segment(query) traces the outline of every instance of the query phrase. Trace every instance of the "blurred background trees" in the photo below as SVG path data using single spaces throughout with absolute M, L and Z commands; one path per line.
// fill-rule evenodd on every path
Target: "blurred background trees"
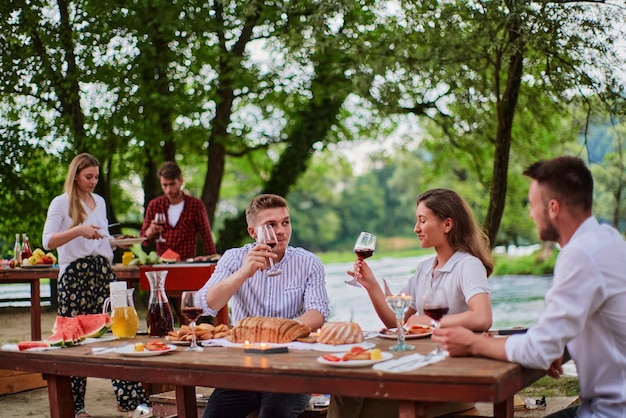
M 564 153 L 579 155 L 590 162 L 597 182 L 596 214 L 616 226 L 624 216 L 624 97 L 623 48 L 624 9 L 605 2 L 441 2 L 351 0 L 257 1 L 88 0 L 80 1 L 16 1 L 0 7 L 0 110 L 0 248 L 7 259 L 16 232 L 27 232 L 38 247 L 48 204 L 60 192 L 70 158 L 84 150 L 97 156 L 102 166 L 98 191 L 107 199 L 111 222 L 120 221 L 126 228 L 139 228 L 146 201 L 162 193 L 155 173 L 164 161 L 175 159 L 183 169 L 187 191 L 204 200 L 221 251 L 247 240 L 242 210 L 256 193 L 271 192 L 287 196 L 295 224 L 293 243 L 320 251 L 349 247 L 358 232 L 365 229 L 383 236 L 412 237 L 416 195 L 431 187 L 452 187 L 467 199 L 495 245 L 536 242 L 526 204 L 527 180 L 519 175 L 531 161 Z

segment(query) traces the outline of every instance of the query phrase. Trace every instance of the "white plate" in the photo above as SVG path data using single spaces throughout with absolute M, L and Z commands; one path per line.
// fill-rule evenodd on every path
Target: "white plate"
M 329 344 L 315 343 L 311 344 L 311 349 L 316 351 L 327 352 L 345 352 L 350 351 L 350 349 L 357 346 L 361 347 L 366 350 L 375 347 L 375 344 L 371 342 L 363 342 L 359 343 L 349 344 L 333 345 Z
M 146 237 L 140 237 L 136 238 L 125 238 L 115 239 L 115 242 L 120 245 L 132 245 L 136 244 L 141 243 L 146 240 Z
M 429 336 L 432 335 L 432 328 L 430 331 L 425 333 L 419 334 L 411 334 L 405 331 L 405 339 L 415 339 L 424 338 Z M 396 328 L 392 328 L 387 330 L 395 332 L 392 334 L 386 334 L 382 332 L 379 332 L 378 336 L 382 338 L 397 340 Z
M 173 340 L 167 340 L 168 344 L 171 344 L 179 346 L 189 346 L 191 345 L 191 341 L 187 341 L 183 340 L 183 341 L 176 340 L 172 341 Z M 200 344 L 201 340 L 197 339 L 197 344 Z
M 37 264 L 33 265 L 23 265 L 22 268 L 27 269 L 40 269 L 53 268 L 54 266 L 54 264 Z
M 145 349 L 144 351 L 138 352 L 134 350 L 134 344 L 130 344 L 118 348 L 114 352 L 127 356 L 144 357 L 161 355 L 177 349 L 175 345 L 168 344 L 168 350 L 158 350 L 152 351 Z
M 323 358 L 323 356 L 318 357 L 317 360 L 320 363 L 336 367 L 364 367 L 368 366 L 384 361 L 391 359 L 393 356 L 393 354 L 388 352 L 382 352 L 382 359 L 374 360 L 358 360 L 336 361 L 330 361 Z M 347 353 L 339 353 L 335 355 L 340 358 Z

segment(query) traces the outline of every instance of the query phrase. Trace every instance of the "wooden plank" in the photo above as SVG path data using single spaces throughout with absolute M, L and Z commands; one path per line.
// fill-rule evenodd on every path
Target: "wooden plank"
M 3 374 L 0 378 L 0 394 L 11 394 L 34 389 L 41 388 L 46 386 L 46 382 L 40 373 L 22 372 L 17 372 L 4 370 L 0 370 Z
M 574 404 L 578 401 L 578 397 L 548 397 L 546 400 L 546 407 L 542 409 L 527 409 L 523 407 L 514 409 L 514 418 L 541 418 L 566 408 Z M 489 403 L 479 402 L 475 407 L 465 411 L 449 415 L 448 418 L 454 418 L 479 417 L 490 418 L 494 416 L 494 411 L 493 404 Z

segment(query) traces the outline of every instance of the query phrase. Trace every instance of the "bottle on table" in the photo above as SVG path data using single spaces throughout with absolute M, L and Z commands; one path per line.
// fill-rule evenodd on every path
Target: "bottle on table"
M 23 233 L 22 236 L 22 244 L 21 257 L 22 261 L 32 256 L 32 252 L 27 234 Z
M 16 237 L 14 245 L 14 250 L 13 267 L 20 267 L 22 263 L 22 249 L 20 244 L 19 233 L 14 235 L 16 236 Z

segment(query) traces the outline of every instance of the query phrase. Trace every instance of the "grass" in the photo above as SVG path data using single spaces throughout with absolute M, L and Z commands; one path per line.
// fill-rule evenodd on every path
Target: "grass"
M 546 376 L 538 380 L 534 383 L 518 393 L 518 396 L 525 398 L 541 398 L 542 396 L 549 397 L 570 397 L 579 395 L 579 381 L 577 377 L 562 377 L 559 379 L 554 379 Z

